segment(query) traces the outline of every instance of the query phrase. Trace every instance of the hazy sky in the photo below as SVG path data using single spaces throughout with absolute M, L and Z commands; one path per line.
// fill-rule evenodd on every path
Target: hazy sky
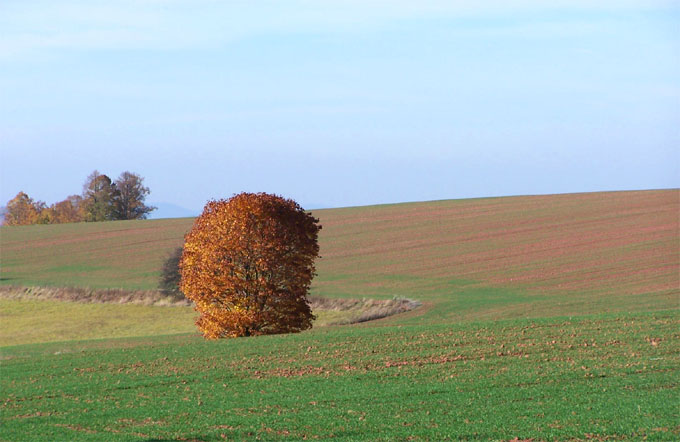
M 0 204 L 4 204 L 20 190 L 49 204 L 80 191 L 85 178 L 94 168 L 114 178 L 126 169 L 143 175 L 151 189 L 150 202 L 169 202 L 198 211 L 208 199 L 226 197 L 241 191 L 268 191 L 294 198 L 309 208 L 483 196 L 678 187 L 680 181 L 680 8 L 676 2 L 592 1 L 363 1 L 71 0 L 1 0 L 0 5 Z

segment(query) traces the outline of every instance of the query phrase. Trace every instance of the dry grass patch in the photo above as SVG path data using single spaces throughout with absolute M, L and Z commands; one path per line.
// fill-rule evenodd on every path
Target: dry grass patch
M 327 312 L 345 312 L 350 314 L 342 319 L 328 323 L 327 325 L 338 325 L 364 322 L 382 318 L 405 312 L 412 310 L 421 305 L 419 301 L 398 297 L 386 300 L 366 299 L 328 298 L 313 296 L 309 298 L 310 303 L 314 312 L 320 311 Z
M 147 336 L 178 333 L 195 332 L 195 314 L 188 300 L 153 290 L 135 291 L 120 289 L 104 289 L 0 286 L 0 321 L 3 325 L 0 335 L 0 346 L 31 343 L 118 337 Z M 380 300 L 332 299 L 312 297 L 311 302 L 312 310 L 317 316 L 314 327 L 356 323 L 380 318 L 410 310 L 420 304 L 406 299 Z
M 74 287 L 59 288 L 51 287 L 30 287 L 0 286 L 0 299 L 46 300 L 71 302 L 89 304 L 127 304 L 151 306 L 171 306 L 176 307 L 193 305 L 188 299 L 156 290 L 97 289 Z M 378 319 L 412 310 L 421 305 L 418 301 L 397 297 L 387 300 L 339 298 L 327 298 L 316 296 L 310 296 L 309 301 L 314 312 L 323 312 L 322 316 L 326 317 L 323 325 L 335 325 L 357 323 Z M 333 314 L 339 312 L 344 313 L 340 315 Z
M 60 288 L 56 287 L 32 287 L 0 286 L 0 299 L 16 299 L 49 300 L 82 303 L 129 304 L 151 306 L 190 306 L 191 302 L 186 299 L 167 294 L 161 291 L 153 290 L 96 289 L 75 287 Z

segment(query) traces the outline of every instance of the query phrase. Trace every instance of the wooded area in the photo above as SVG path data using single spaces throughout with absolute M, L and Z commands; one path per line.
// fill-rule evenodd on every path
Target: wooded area
M 143 179 L 140 175 L 125 171 L 113 182 L 107 175 L 102 174 L 95 170 L 86 178 L 81 195 L 71 195 L 62 201 L 47 206 L 44 202 L 33 199 L 21 190 L 7 205 L 3 225 L 55 224 L 88 221 L 88 222 L 118 220 L 145 219 L 147 214 L 156 208 L 144 204 L 145 198 L 150 192 L 149 188 L 143 185 Z

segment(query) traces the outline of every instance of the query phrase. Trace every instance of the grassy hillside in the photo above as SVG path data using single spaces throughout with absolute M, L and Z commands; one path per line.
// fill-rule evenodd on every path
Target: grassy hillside
M 371 323 L 318 328 L 299 334 L 206 342 L 192 333 L 159 336 L 152 316 L 145 316 L 138 338 L 89 340 L 1 347 L 0 440 L 263 440 L 331 438 L 342 440 L 680 440 L 680 383 L 679 192 L 669 190 L 446 201 L 315 211 L 322 223 L 321 254 L 313 292 L 332 297 L 411 297 L 425 302 L 420 309 Z M 0 228 L 2 284 L 81 285 L 96 287 L 154 288 L 160 264 L 191 225 L 190 219 Z M 29 309 L 36 325 L 50 320 L 49 310 L 37 305 L 0 305 L 5 317 L 20 318 L 12 309 Z M 169 307 L 155 307 L 168 327 L 179 323 Z M 142 313 L 125 312 L 130 328 Z M 69 306 L 61 316 L 78 314 Z
M 666 190 L 455 200 L 314 211 L 323 226 L 320 238 L 321 255 L 312 292 L 325 296 L 356 297 L 413 297 L 439 305 L 434 316 L 440 320 L 509 317 L 671 308 L 677 306 L 680 258 L 678 249 L 680 200 L 678 190 Z M 2 284 L 74 286 L 137 289 L 155 289 L 161 264 L 173 248 L 180 246 L 193 219 L 175 219 L 0 228 L 0 260 Z
M 112 222 L 0 227 L 0 265 L 2 269 L 1 283 L 16 285 L 81 286 L 96 288 L 152 289 L 156 287 L 159 273 L 163 260 L 174 248 L 182 245 L 184 234 L 190 227 L 194 219 L 169 219 L 167 220 L 117 221 Z

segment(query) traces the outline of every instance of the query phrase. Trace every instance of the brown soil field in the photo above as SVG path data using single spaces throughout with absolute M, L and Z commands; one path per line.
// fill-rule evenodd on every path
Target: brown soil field
M 313 211 L 323 226 L 320 237 L 321 256 L 312 293 L 323 296 L 388 298 L 398 295 L 426 302 L 455 299 L 446 310 L 446 315 L 465 316 L 474 310 L 476 317 L 494 317 L 499 306 L 517 316 L 619 309 L 635 311 L 678 307 L 680 256 L 680 191 L 668 190 L 591 193 L 436 201 Z M 172 219 L 44 226 L 4 227 L 0 230 L 2 284 L 141 289 L 155 289 L 163 260 L 180 244 L 193 219 Z

